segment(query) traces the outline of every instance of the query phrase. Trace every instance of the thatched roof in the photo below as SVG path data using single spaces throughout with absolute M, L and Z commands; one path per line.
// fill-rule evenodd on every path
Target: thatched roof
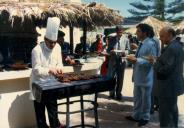
M 60 18 L 61 20 L 61 25 L 64 26 L 71 25 L 75 27 L 81 27 L 86 23 L 88 28 L 93 28 L 95 25 L 96 27 L 103 26 L 110 26 L 118 24 L 122 22 L 122 17 L 119 13 L 119 12 L 106 7 L 104 5 L 100 4 L 92 3 L 88 5 L 82 4 L 62 3 L 33 3 L 7 2 L 3 2 L 5 3 L 0 3 L 0 22 L 4 23 L 8 21 L 8 25 L 14 26 L 17 24 L 22 24 L 22 26 L 25 26 L 32 23 L 36 26 L 42 26 L 46 25 L 47 18 L 50 17 L 56 16 Z
M 150 16 L 146 18 L 142 21 L 139 23 L 144 23 L 148 24 L 153 27 L 155 34 L 157 37 L 159 35 L 159 31 L 165 26 L 167 26 L 167 24 L 157 19 Z M 133 34 L 136 33 L 136 26 L 139 24 L 137 24 L 135 25 L 129 29 L 127 30 L 126 31 L 126 32 L 133 33 Z
M 182 29 L 180 30 L 184 29 L 184 21 L 181 22 L 174 27 L 177 29 Z

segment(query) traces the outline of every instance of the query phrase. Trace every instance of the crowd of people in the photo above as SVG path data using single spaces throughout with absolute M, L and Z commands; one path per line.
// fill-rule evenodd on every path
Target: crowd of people
M 138 126 L 142 126 L 147 124 L 150 119 L 150 112 L 152 104 L 154 104 L 154 98 L 156 97 L 158 101 L 157 106 L 158 104 L 160 127 L 165 128 L 178 128 L 178 116 L 177 97 L 184 93 L 183 63 L 184 57 L 183 43 L 176 37 L 176 33 L 173 28 L 169 27 L 165 27 L 160 30 L 159 38 L 161 42 L 164 47 L 160 49 L 158 41 L 154 36 L 153 28 L 146 24 L 138 24 L 136 34 L 140 42 L 136 52 L 135 56 L 128 56 L 127 60 L 134 63 L 133 69 L 134 95 L 134 106 L 132 115 L 125 117 L 129 120 L 138 122 Z
M 147 24 L 142 23 L 137 25 L 136 29 L 136 37 L 130 34 L 126 35 L 122 26 L 116 26 L 116 31 L 115 35 L 105 37 L 103 42 L 103 34 L 97 34 L 96 39 L 90 46 L 88 43 L 84 43 L 84 37 L 80 37 L 80 43 L 76 45 L 75 52 L 79 56 L 83 54 L 83 48 L 90 52 L 94 52 L 105 56 L 106 60 L 105 70 L 102 74 L 116 79 L 116 84 L 114 89 L 109 92 L 109 98 L 120 101 L 124 98 L 122 92 L 124 77 L 124 73 L 128 62 L 132 64 L 133 70 L 132 80 L 134 84 L 133 95 L 133 107 L 132 114 L 125 117 L 127 120 L 137 122 L 139 127 L 146 125 L 150 121 L 150 116 L 154 111 L 154 104 L 157 108 L 159 113 L 160 128 L 178 128 L 178 117 L 177 96 L 184 94 L 184 84 L 183 67 L 184 53 L 182 36 L 177 37 L 177 32 L 171 27 L 165 27 L 161 29 L 158 37 L 154 34 L 153 27 Z M 32 83 L 47 80 L 54 79 L 56 75 L 63 72 L 63 62 L 62 58 L 66 58 L 70 53 L 70 44 L 64 40 L 65 33 L 59 30 L 60 20 L 56 17 L 48 18 L 46 31 L 43 42 L 37 44 L 35 48 L 32 51 L 32 73 L 30 79 L 30 87 L 31 93 L 30 97 L 33 101 L 36 115 L 36 119 L 38 128 L 49 128 L 46 122 L 45 113 L 45 108 L 46 106 L 50 125 L 50 127 L 56 128 L 54 127 L 64 128 L 65 126 L 60 123 L 57 113 L 57 99 L 52 101 L 44 102 L 37 102 L 34 97 L 34 94 L 32 90 Z M 1 53 L 0 52 L 0 62 L 4 61 Z M 71 64 L 73 59 L 69 59 Z
M 107 68 L 106 76 L 116 78 L 116 84 L 114 90 L 110 91 L 109 96 L 111 99 L 122 100 L 123 97 L 122 92 L 124 77 L 124 72 L 126 67 L 126 63 L 129 62 L 133 64 L 133 73 L 132 80 L 134 84 L 133 96 L 134 104 L 132 114 L 125 117 L 128 120 L 138 122 L 139 127 L 147 124 L 150 119 L 150 113 L 154 104 L 154 98 L 158 100 L 160 127 L 166 128 L 171 128 L 178 127 L 178 119 L 177 96 L 178 96 L 184 93 L 183 64 L 184 56 L 183 43 L 176 38 L 176 34 L 173 28 L 167 27 L 162 28 L 159 35 L 160 40 L 155 35 L 152 27 L 147 24 L 138 24 L 136 34 L 137 38 L 133 39 L 131 35 L 127 36 L 122 35 L 124 34 L 122 26 L 117 26 L 115 35 L 107 38 L 103 44 L 103 34 L 97 34 L 96 41 L 92 43 L 91 47 L 86 43 L 86 50 L 100 54 L 105 51 L 106 52 Z M 52 79 L 55 74 L 62 73 L 63 66 L 61 54 L 69 54 L 69 43 L 64 42 L 64 32 L 58 32 L 58 19 L 49 18 L 56 27 L 55 33 L 46 31 L 44 42 L 38 44 L 32 51 L 32 73 L 31 82 L 40 81 L 48 79 Z M 59 121 L 56 113 L 57 109 L 57 100 L 45 103 L 34 101 L 37 123 L 39 128 L 47 128 L 48 126 L 45 120 L 45 105 L 48 112 L 50 124 L 51 127 L 64 127 Z M 82 36 L 80 40 L 81 42 L 75 47 L 75 53 L 82 54 L 84 46 L 84 39 Z M 160 48 L 160 41 L 161 41 L 164 47 Z M 135 51 L 135 54 L 131 54 L 130 50 Z M 34 100 L 34 94 L 32 94 L 32 99 Z M 51 109 L 50 105 L 55 106 Z M 59 44 L 56 44 L 58 40 Z

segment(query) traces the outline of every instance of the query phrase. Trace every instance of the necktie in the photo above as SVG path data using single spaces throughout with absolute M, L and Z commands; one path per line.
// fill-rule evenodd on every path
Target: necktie
M 117 50 L 121 50 L 120 44 L 120 40 L 118 39 L 117 38 L 116 49 Z
M 121 50 L 120 46 L 120 42 L 118 42 L 118 50 Z
M 137 49 L 136 53 L 135 54 L 136 59 L 138 56 L 138 54 L 142 45 L 142 43 L 140 43 L 138 48 Z

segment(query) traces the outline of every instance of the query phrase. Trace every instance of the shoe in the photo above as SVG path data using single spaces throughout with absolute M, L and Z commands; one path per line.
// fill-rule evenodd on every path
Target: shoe
M 138 122 L 140 121 L 135 119 L 131 116 L 126 116 L 125 118 L 130 121 Z
M 120 101 L 124 98 L 122 97 L 124 96 L 120 95 L 116 97 L 117 98 L 115 99 Z
M 150 120 L 145 120 L 141 119 L 138 123 L 138 127 L 140 127 L 146 125 L 149 121 Z
M 49 126 L 45 125 L 46 126 L 41 126 L 44 128 L 51 128 Z
M 157 104 L 154 109 L 154 111 L 158 111 L 159 110 L 159 106 Z
M 115 96 L 113 95 L 108 96 L 109 99 L 115 99 Z

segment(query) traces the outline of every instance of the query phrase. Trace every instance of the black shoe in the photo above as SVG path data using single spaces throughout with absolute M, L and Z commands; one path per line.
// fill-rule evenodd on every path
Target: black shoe
M 159 110 L 159 106 L 157 104 L 154 109 L 154 111 L 158 111 Z
M 138 122 L 140 121 L 135 119 L 131 116 L 126 116 L 125 118 L 130 121 Z
M 113 95 L 108 96 L 109 99 L 115 99 L 115 96 Z
M 120 95 L 116 97 L 117 98 L 115 99 L 120 101 L 124 98 L 122 97 L 124 96 Z
M 145 120 L 141 119 L 138 123 L 138 127 L 140 127 L 146 125 L 149 121 L 150 120 Z

